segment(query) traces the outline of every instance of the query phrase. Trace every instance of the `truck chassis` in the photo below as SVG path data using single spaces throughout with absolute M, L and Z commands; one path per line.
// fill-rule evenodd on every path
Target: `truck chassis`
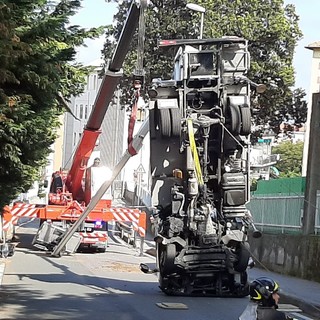
M 236 37 L 227 37 L 219 39 L 177 40 L 160 41 L 159 46 L 179 46 L 174 61 L 173 77 L 169 80 L 155 79 L 149 91 L 150 101 L 150 163 L 152 175 L 152 200 L 156 233 L 157 261 L 160 289 L 168 295 L 205 295 L 241 297 L 248 294 L 247 269 L 250 257 L 247 231 L 252 222 L 250 213 L 246 208 L 246 204 L 249 200 L 249 137 L 251 130 L 250 94 L 252 87 L 258 86 L 246 77 L 249 68 L 250 60 L 247 41 Z

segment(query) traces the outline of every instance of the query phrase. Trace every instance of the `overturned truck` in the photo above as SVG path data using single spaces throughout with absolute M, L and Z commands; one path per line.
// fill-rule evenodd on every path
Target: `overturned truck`
M 247 40 L 236 37 L 226 37 L 217 39 L 163 40 L 159 42 L 159 46 L 178 46 L 174 62 L 173 76 L 171 80 L 154 79 L 148 93 L 151 99 L 150 112 L 150 142 L 152 182 L 152 204 L 155 209 L 154 218 L 156 226 L 157 268 L 161 290 L 169 295 L 188 295 L 243 296 L 248 295 L 247 271 L 250 255 L 247 233 L 250 226 L 254 228 L 250 213 L 246 208 L 246 204 L 249 200 L 249 159 L 251 123 L 250 94 L 251 90 L 263 90 L 263 86 L 252 82 L 246 77 L 250 62 Z M 259 237 L 259 232 L 255 229 L 255 235 Z

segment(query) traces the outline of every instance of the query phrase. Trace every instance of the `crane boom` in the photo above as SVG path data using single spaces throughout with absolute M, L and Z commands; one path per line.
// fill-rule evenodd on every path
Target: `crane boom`
M 129 51 L 131 40 L 138 25 L 140 10 L 146 0 L 141 0 L 140 3 L 132 1 L 127 18 L 125 23 L 116 48 L 107 70 L 103 79 L 89 118 L 84 130 L 76 151 L 71 168 L 68 174 L 67 179 L 65 184 L 68 191 L 72 193 L 74 200 L 83 201 L 84 196 L 81 182 L 89 159 L 92 153 L 98 138 L 101 132 L 100 128 L 114 93 L 122 75 L 122 66 L 127 53 Z

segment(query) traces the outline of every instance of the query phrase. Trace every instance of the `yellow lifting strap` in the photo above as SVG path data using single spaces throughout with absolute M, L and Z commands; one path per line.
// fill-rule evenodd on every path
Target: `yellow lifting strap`
M 203 178 L 200 164 L 197 150 L 194 135 L 192 119 L 188 119 L 187 122 L 189 139 L 190 143 L 191 151 L 193 158 L 193 159 L 195 166 L 196 177 L 199 185 L 204 185 Z

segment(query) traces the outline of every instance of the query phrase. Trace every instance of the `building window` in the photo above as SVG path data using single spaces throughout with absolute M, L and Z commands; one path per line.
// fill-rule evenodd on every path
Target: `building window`
M 73 146 L 77 145 L 76 144 L 76 140 L 77 136 L 76 138 L 76 133 L 74 133 L 73 142 Z
M 80 116 L 79 114 L 80 119 L 83 119 L 83 106 L 81 103 L 80 108 Z
M 88 105 L 86 105 L 85 108 L 85 119 L 87 119 L 88 115 Z

